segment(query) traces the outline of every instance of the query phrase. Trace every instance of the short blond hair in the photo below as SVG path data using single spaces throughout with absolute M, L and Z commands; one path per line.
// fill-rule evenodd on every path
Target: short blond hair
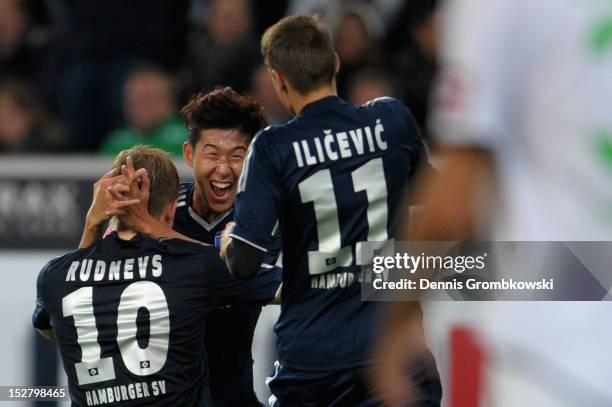
M 336 57 L 333 43 L 330 33 L 316 16 L 297 16 L 285 17 L 266 30 L 261 41 L 261 50 L 265 63 L 268 67 L 279 71 L 284 75 L 291 86 L 301 94 L 305 95 L 315 90 L 321 86 L 331 84 L 336 72 Z
M 177 170 L 169 154 L 161 149 L 145 145 L 136 145 L 131 148 L 120 152 L 115 159 L 113 166 L 116 170 L 120 170 L 121 166 L 125 164 L 128 156 L 131 157 L 136 169 L 145 168 L 147 172 L 150 182 L 150 196 L 148 206 L 149 211 L 152 216 L 157 217 L 161 215 L 165 207 L 176 200 L 178 196 L 179 182 L 179 178 Z

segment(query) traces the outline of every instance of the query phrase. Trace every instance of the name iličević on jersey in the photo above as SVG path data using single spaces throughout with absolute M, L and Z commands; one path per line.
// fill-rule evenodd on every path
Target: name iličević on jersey
M 311 140 L 301 140 L 301 142 L 296 141 L 292 143 L 298 167 L 308 166 L 326 162 L 328 160 L 335 161 L 341 158 L 352 158 L 354 153 L 358 156 L 368 153 L 387 150 L 388 146 L 386 141 L 381 137 L 384 131 L 384 127 L 380 119 L 377 119 L 373 130 L 368 126 L 347 131 L 339 132 L 334 134 L 331 130 L 324 130 L 324 135 L 319 137 L 315 137 Z

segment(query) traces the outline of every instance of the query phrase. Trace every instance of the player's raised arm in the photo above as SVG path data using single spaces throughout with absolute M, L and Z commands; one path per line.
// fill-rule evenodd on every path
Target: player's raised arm
M 121 216 L 122 220 L 134 230 L 144 235 L 152 237 L 167 237 L 176 238 L 193 242 L 198 242 L 175 231 L 166 224 L 151 216 L 148 209 L 150 190 L 150 181 L 145 168 L 135 169 L 132 158 L 127 156 L 125 165 L 121 166 L 120 171 L 115 168 L 98 180 L 94 185 L 92 204 L 87 215 L 85 227 L 79 248 L 88 247 L 102 237 L 103 227 L 112 216 Z
M 214 259 L 207 259 L 208 272 L 207 276 L 211 300 L 217 305 L 246 304 L 265 305 L 278 303 L 280 295 L 280 288 L 282 277 L 282 270 L 278 267 L 270 265 L 262 265 L 261 269 L 254 278 L 247 281 L 243 281 L 228 273 L 223 261 L 216 256 Z
M 196 243 L 200 243 L 199 241 L 187 237 L 171 228 L 172 221 L 167 222 L 163 222 L 159 219 L 154 218 L 150 213 L 149 208 L 149 199 L 151 192 L 151 183 L 148 175 L 146 171 L 140 173 L 141 169 L 136 170 L 130 157 L 126 157 L 126 164 L 121 167 L 121 172 L 131 183 L 127 198 L 138 200 L 135 204 L 125 207 L 125 214 L 120 215 L 122 222 L 137 232 L 149 237 L 158 238 L 166 237 L 184 240 Z M 118 201 L 124 198 L 116 191 L 111 190 L 111 192 Z
M 222 233 L 221 250 L 221 255 L 232 275 L 241 279 L 247 279 L 252 277 L 259 271 L 266 253 L 265 252 L 242 241 L 233 239 L 230 235 L 235 224 L 234 222 L 229 222 Z
M 101 239 L 104 227 L 109 220 L 113 216 L 126 214 L 125 207 L 138 203 L 139 199 L 129 199 L 124 196 L 129 190 L 130 180 L 123 176 L 114 168 L 105 174 L 97 181 L 93 184 L 93 191 L 92 202 L 87 214 L 85 225 L 80 243 L 79 248 L 87 247 Z M 140 176 L 146 170 L 142 169 L 135 172 L 135 176 Z M 120 195 L 123 199 L 115 199 Z

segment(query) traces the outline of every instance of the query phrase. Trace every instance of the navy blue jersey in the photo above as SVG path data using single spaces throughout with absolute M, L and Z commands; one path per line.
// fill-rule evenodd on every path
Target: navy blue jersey
M 192 206 L 194 188 L 195 184 L 192 182 L 185 182 L 180 185 L 177 203 L 177 208 L 173 225 L 173 229 L 184 235 L 202 242 L 213 245 L 215 244 L 215 235 L 222 232 L 228 222 L 233 221 L 233 208 L 222 214 L 215 220 L 209 223 L 200 217 L 195 211 Z
M 171 405 L 200 406 L 211 405 L 207 382 L 207 369 L 203 343 L 206 316 L 219 304 L 231 302 L 260 304 L 269 300 L 263 291 L 254 291 L 229 275 L 215 248 L 174 239 L 152 239 L 137 235 L 129 241 L 119 239 L 115 233 L 85 249 L 80 249 L 50 262 L 42 269 L 37 282 L 37 305 L 33 317 L 34 327 L 44 330 L 52 327 L 58 342 L 74 406 L 89 406 L 114 402 L 126 406 L 167 406 Z
M 206 325 L 205 343 L 210 369 L 210 388 L 215 407 L 259 405 L 253 387 L 253 373 L 252 344 L 254 332 L 261 310 L 260 306 L 245 304 L 216 309 L 208 315 Z M 182 183 L 179 192 L 179 196 L 173 228 L 188 237 L 210 244 L 214 244 L 215 235 L 223 231 L 227 223 L 233 220 L 233 208 L 210 223 L 206 222 L 195 211 L 192 206 L 194 183 Z M 255 279 L 242 282 L 247 286 L 263 292 L 272 300 L 281 281 L 281 272 L 279 268 L 274 267 L 280 246 L 280 239 L 275 239 L 272 243 L 265 263 Z
M 269 244 L 271 231 L 279 218 L 282 240 L 283 262 L 283 288 L 281 314 L 277 326 L 279 359 L 283 366 L 305 370 L 330 370 L 356 367 L 367 363 L 376 303 L 360 301 L 360 265 L 367 249 L 362 242 L 389 242 L 393 232 L 396 213 L 408 183 L 420 161 L 427 158 L 424 143 L 413 118 L 401 103 L 391 98 L 382 98 L 357 108 L 337 97 L 329 97 L 307 105 L 298 116 L 283 126 L 270 127 L 260 132 L 252 142 L 239 183 L 234 215 L 236 223 L 232 236 L 262 250 Z

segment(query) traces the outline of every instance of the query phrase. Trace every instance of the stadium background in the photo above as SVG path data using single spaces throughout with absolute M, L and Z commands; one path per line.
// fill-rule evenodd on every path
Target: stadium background
M 108 0 L 99 3 L 73 0 L 0 0 L 0 266 L 4 279 L 0 293 L 3 333 L 0 337 L 0 385 L 53 385 L 64 380 L 53 344 L 46 343 L 31 329 L 30 316 L 34 304 L 36 275 L 47 260 L 77 246 L 90 199 L 92 182 L 106 172 L 118 148 L 135 141 L 155 144 L 175 153 L 182 179 L 189 180 L 191 173 L 178 154 L 186 134 L 177 115 L 178 109 L 193 92 L 210 90 L 218 85 L 228 85 L 240 91 L 253 93 L 263 106 L 269 123 L 284 122 L 289 116 L 278 101 L 261 60 L 258 41 L 263 30 L 286 14 L 319 13 L 332 33 L 343 66 L 338 77 L 339 95 L 357 104 L 385 94 L 402 100 L 425 130 L 429 92 L 436 68 L 438 2 L 434 0 L 373 0 L 369 1 L 273 0 Z M 274 341 L 271 329 L 279 310 L 275 307 L 264 308 L 254 342 L 256 389 L 262 401 L 268 399 L 263 377 L 271 371 Z M 444 376 L 446 361 L 437 360 Z M 434 346 L 447 346 L 440 339 Z

